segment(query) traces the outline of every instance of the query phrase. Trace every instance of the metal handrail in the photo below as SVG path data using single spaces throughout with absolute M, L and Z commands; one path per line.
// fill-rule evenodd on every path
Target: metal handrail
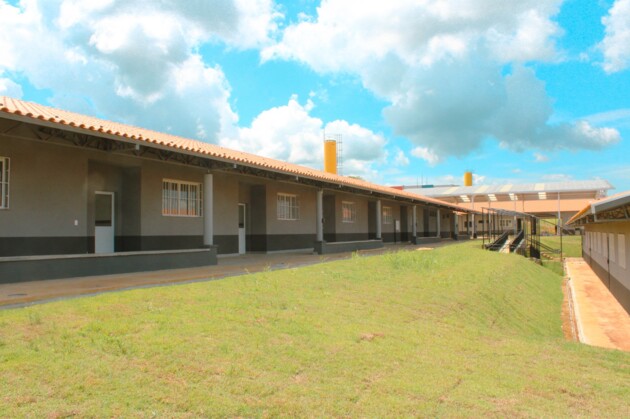
M 486 249 L 493 251 L 497 251 L 501 249 L 507 240 L 509 235 L 509 231 L 505 231 L 493 242 L 489 244 L 485 245 Z
M 511 254 L 512 253 L 513 253 L 521 244 L 524 238 L 524 232 L 525 231 L 521 230 L 512 241 L 509 246 Z

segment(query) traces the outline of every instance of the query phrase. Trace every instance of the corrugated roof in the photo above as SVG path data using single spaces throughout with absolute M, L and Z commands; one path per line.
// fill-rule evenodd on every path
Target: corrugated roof
M 497 185 L 481 185 L 453 187 L 453 186 L 429 188 L 407 188 L 404 190 L 415 191 L 422 191 L 423 194 L 430 197 L 436 197 L 484 194 L 506 194 L 507 192 L 519 194 L 545 192 L 551 193 L 558 192 L 582 192 L 608 190 L 613 188 L 611 184 L 605 180 L 588 180 L 584 181 L 572 181 L 558 182 L 517 184 Z
M 156 145 L 186 154 L 206 156 L 210 158 L 231 162 L 246 166 L 328 182 L 403 198 L 421 201 L 463 212 L 471 211 L 457 205 L 447 203 L 408 191 L 395 189 L 361 180 L 333 174 L 298 165 L 239 151 L 233 150 L 212 144 L 146 129 L 118 123 L 20 100 L 0 95 L 0 112 L 30 119 L 35 123 L 39 121 L 72 128 L 73 130 L 88 131 L 94 135 L 107 134 L 131 142 L 141 143 L 146 146 Z

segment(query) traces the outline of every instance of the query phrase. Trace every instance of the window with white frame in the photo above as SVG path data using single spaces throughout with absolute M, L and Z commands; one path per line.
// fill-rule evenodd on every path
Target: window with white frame
M 164 179 L 162 191 L 162 215 L 169 216 L 177 216 L 200 217 L 202 214 L 202 184 L 177 180 L 168 179 Z
M 357 215 L 356 208 L 356 203 L 348 201 L 342 201 L 342 222 L 347 223 L 352 223 L 356 222 Z
M 0 157 L 0 209 L 9 209 L 9 158 L 4 157 Z
M 382 210 L 382 220 L 383 224 L 393 224 L 393 212 L 391 207 L 386 207 L 384 206 Z
M 299 220 L 299 204 L 297 195 L 291 194 L 282 193 L 278 193 L 277 198 L 277 220 Z

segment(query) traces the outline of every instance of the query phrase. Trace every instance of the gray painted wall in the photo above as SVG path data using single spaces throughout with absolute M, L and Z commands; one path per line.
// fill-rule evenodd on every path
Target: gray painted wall
M 87 233 L 87 209 L 86 205 L 88 161 L 85 157 L 77 155 L 72 149 L 36 142 L 16 140 L 0 135 L 0 156 L 10 157 L 10 209 L 0 211 L 0 231 L 3 237 L 44 237 L 49 236 L 72 237 L 85 237 Z
M 364 233 L 367 239 L 368 225 L 368 199 L 354 195 L 337 193 L 335 195 L 337 212 L 335 227 L 338 234 L 351 234 Z M 352 223 L 347 222 L 343 222 L 342 207 L 342 201 L 346 201 L 355 203 L 356 213 L 356 221 Z
M 582 242 L 584 258 L 591 265 L 602 281 L 611 291 L 630 314 L 630 222 L 625 222 L 617 222 L 590 224 L 585 225 L 585 235 Z M 620 239 L 624 245 L 619 246 Z
M 190 182 L 203 183 L 204 170 L 200 169 L 146 160 L 139 160 L 142 170 L 142 225 L 141 232 L 143 236 L 195 236 L 203 235 L 203 217 L 175 216 L 162 216 L 162 179 L 171 179 Z M 219 182 L 215 181 L 215 213 L 220 200 L 218 198 L 221 194 L 221 187 L 216 187 Z M 215 226 L 219 225 L 218 220 L 215 214 Z
M 287 183 L 272 182 L 268 182 L 266 187 L 267 193 L 267 234 L 316 234 L 316 189 Z M 277 193 L 294 194 L 298 196 L 300 211 L 300 215 L 299 220 L 278 220 L 277 215 Z
M 0 137 L 0 155 L 11 158 L 11 208 L 0 212 L 0 237 L 6 238 L 0 245 L 0 255 L 84 253 L 94 249 L 94 199 L 96 190 L 115 193 L 116 251 L 194 248 L 202 245 L 203 217 L 162 215 L 162 183 L 165 178 L 203 184 L 205 169 L 127 155 L 47 143 L 37 140 L 17 139 L 3 133 Z M 245 203 L 247 207 L 247 227 L 248 249 L 262 251 L 313 247 L 316 230 L 316 188 L 255 177 L 215 172 L 213 177 L 214 195 L 214 222 L 215 244 L 219 244 L 219 253 L 235 253 L 238 248 L 238 203 Z M 375 199 L 331 190 L 326 192 L 333 205 L 332 223 L 327 226 L 340 240 L 368 238 L 368 233 L 374 233 L 373 208 Z M 277 220 L 277 196 L 278 192 L 298 195 L 300 215 L 299 220 Z M 401 220 L 401 231 L 395 240 L 400 240 L 405 232 L 411 233 L 411 206 L 403 205 L 396 201 L 382 200 L 382 206 L 391 207 L 394 220 Z M 356 202 L 357 220 L 353 223 L 343 223 L 341 211 L 343 200 Z M 381 225 L 384 241 L 393 241 L 395 223 Z M 423 231 L 423 208 L 418 205 L 418 231 Z M 33 135 L 27 129 L 20 135 Z M 8 123 L 0 119 L 0 125 Z

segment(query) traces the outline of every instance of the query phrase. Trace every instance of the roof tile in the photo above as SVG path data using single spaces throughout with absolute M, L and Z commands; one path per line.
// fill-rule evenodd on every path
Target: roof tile
M 325 181 L 370 191 L 382 193 L 397 197 L 422 201 L 464 212 L 469 210 L 457 205 L 451 204 L 414 193 L 376 184 L 361 180 L 329 173 L 297 165 L 226 148 L 212 144 L 184 138 L 169 134 L 104 120 L 84 115 L 20 100 L 0 95 L 0 112 L 31 118 L 36 121 L 47 121 L 55 124 L 69 126 L 79 129 L 108 134 L 145 143 L 155 144 L 181 150 L 186 150 L 192 153 L 239 163 L 247 166 L 265 168 L 278 172 L 294 174 L 321 181 Z

